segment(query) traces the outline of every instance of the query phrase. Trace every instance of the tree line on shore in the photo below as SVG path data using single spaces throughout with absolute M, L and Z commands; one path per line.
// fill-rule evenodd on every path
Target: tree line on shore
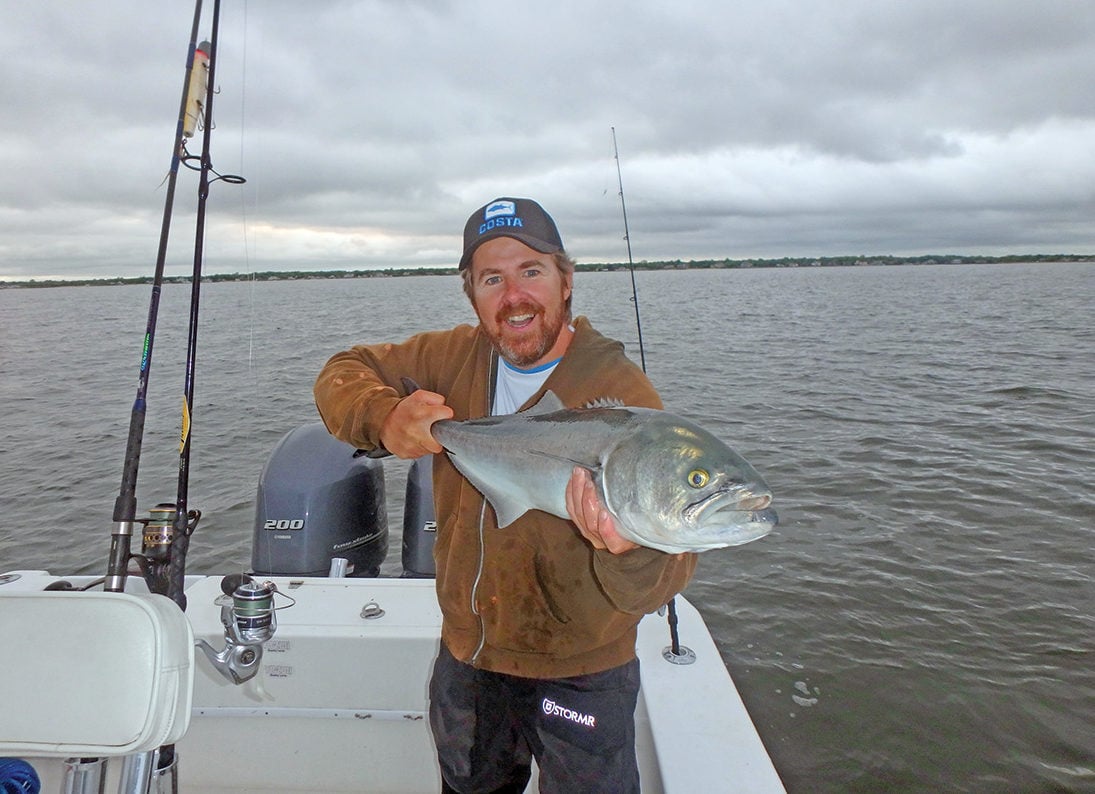
M 620 270 L 669 270 L 871 266 L 991 264 L 1054 262 L 1094 262 L 1095 255 L 1075 254 L 1021 255 L 991 256 L 929 255 L 906 257 L 886 255 L 880 256 L 790 257 L 772 259 L 729 259 L 645 261 L 634 263 L 578 263 L 577 271 L 608 272 Z M 454 267 L 391 268 L 356 270 L 306 270 L 203 274 L 202 283 L 252 281 L 272 281 L 419 276 L 426 275 L 455 275 L 459 271 Z M 71 286 L 100 286 L 152 284 L 153 276 L 74 279 L 33 279 L 18 281 L 0 281 L 0 288 L 25 288 Z M 163 276 L 163 283 L 190 283 L 191 275 Z

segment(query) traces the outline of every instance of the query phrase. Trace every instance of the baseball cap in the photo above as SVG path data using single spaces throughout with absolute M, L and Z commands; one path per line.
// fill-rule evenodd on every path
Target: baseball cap
M 563 245 L 554 221 L 538 203 L 530 199 L 503 197 L 493 200 L 472 214 L 466 224 L 464 232 L 464 250 L 459 266 L 460 271 L 469 266 L 474 252 L 483 243 L 496 237 L 511 237 L 542 253 L 555 253 L 563 250 Z

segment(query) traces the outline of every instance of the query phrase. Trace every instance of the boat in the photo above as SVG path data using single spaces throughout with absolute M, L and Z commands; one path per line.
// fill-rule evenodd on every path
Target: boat
M 147 516 L 130 515 L 141 421 L 133 420 L 106 576 L 73 576 L 48 569 L 0 572 L 0 788 L 6 791 L 121 792 L 437 792 L 441 783 L 427 717 L 427 683 L 439 645 L 441 617 L 432 580 L 433 513 L 428 457 L 410 468 L 403 497 L 402 572 L 380 576 L 389 541 L 385 465 L 334 439 L 315 420 L 291 429 L 272 451 L 257 488 L 250 571 L 185 571 L 185 542 L 201 517 L 188 507 L 185 481 L 190 411 L 184 413 L 178 501 L 149 508 Z M 697 608 L 680 595 L 660 612 L 641 619 L 636 649 L 641 665 L 641 689 L 636 712 L 637 753 L 644 794 L 694 794 L 698 792 L 783 793 L 784 787 Z M 215 60 L 215 47 L 199 49 L 192 34 L 189 63 Z M 191 323 L 196 322 L 201 250 L 197 250 Z M 186 87 L 179 122 L 194 111 L 192 88 Z M 207 116 L 202 179 L 207 180 L 209 120 Z M 211 113 L 212 79 L 201 83 Z M 139 530 L 141 552 L 130 553 L 129 542 Z M 147 372 L 143 360 L 135 416 Z M 537 791 L 535 770 L 527 791 Z
M 185 576 L 185 613 L 168 597 L 150 592 L 142 576 L 129 576 L 123 593 L 100 592 L 103 577 L 55 575 L 44 569 L 0 573 L 1 679 L 0 756 L 17 756 L 34 767 L 45 791 L 98 791 L 101 781 L 120 791 L 249 792 L 436 792 L 441 786 L 427 720 L 427 681 L 439 644 L 441 617 L 431 576 L 433 519 L 428 458 L 412 465 L 406 480 L 400 575 L 376 575 L 388 548 L 384 465 L 329 436 L 318 421 L 291 430 L 273 450 L 257 488 L 251 572 Z M 783 793 L 783 786 L 697 608 L 679 595 L 672 613 L 647 615 L 639 625 L 637 646 L 642 680 L 636 715 L 638 753 L 643 794 L 711 792 Z M 173 745 L 169 763 L 134 760 L 165 745 Z M 144 524 L 154 542 L 157 528 L 154 509 Z M 296 568 L 304 573 L 261 573 Z

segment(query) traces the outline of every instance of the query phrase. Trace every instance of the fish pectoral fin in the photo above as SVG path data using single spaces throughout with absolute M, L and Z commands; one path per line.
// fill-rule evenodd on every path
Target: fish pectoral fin
M 497 523 L 500 529 L 504 529 L 513 523 L 528 511 L 521 507 L 519 513 L 507 508 L 502 508 L 500 512 L 499 507 L 495 507 Z
M 529 506 L 520 501 L 513 498 L 504 492 L 491 489 L 483 494 L 495 511 L 498 528 L 504 528 L 513 523 L 529 510 Z
M 587 469 L 595 476 L 600 472 L 601 468 L 600 463 L 576 459 L 572 457 L 559 455 L 541 450 L 534 449 L 530 449 L 527 454 L 553 460 L 563 462 L 571 466 L 575 466 Z

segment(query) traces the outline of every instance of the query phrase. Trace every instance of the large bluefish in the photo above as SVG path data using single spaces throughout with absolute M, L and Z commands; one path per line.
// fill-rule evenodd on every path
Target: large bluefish
M 724 443 L 690 421 L 661 410 L 622 406 L 567 409 L 551 391 L 537 405 L 522 413 L 461 421 L 445 420 L 434 423 L 431 431 L 459 471 L 487 498 L 503 528 L 531 509 L 539 509 L 566 519 L 565 488 L 575 465 L 589 469 L 620 534 L 636 543 L 667 552 L 700 551 L 746 543 L 766 535 L 777 523 L 770 490 L 752 466 Z

